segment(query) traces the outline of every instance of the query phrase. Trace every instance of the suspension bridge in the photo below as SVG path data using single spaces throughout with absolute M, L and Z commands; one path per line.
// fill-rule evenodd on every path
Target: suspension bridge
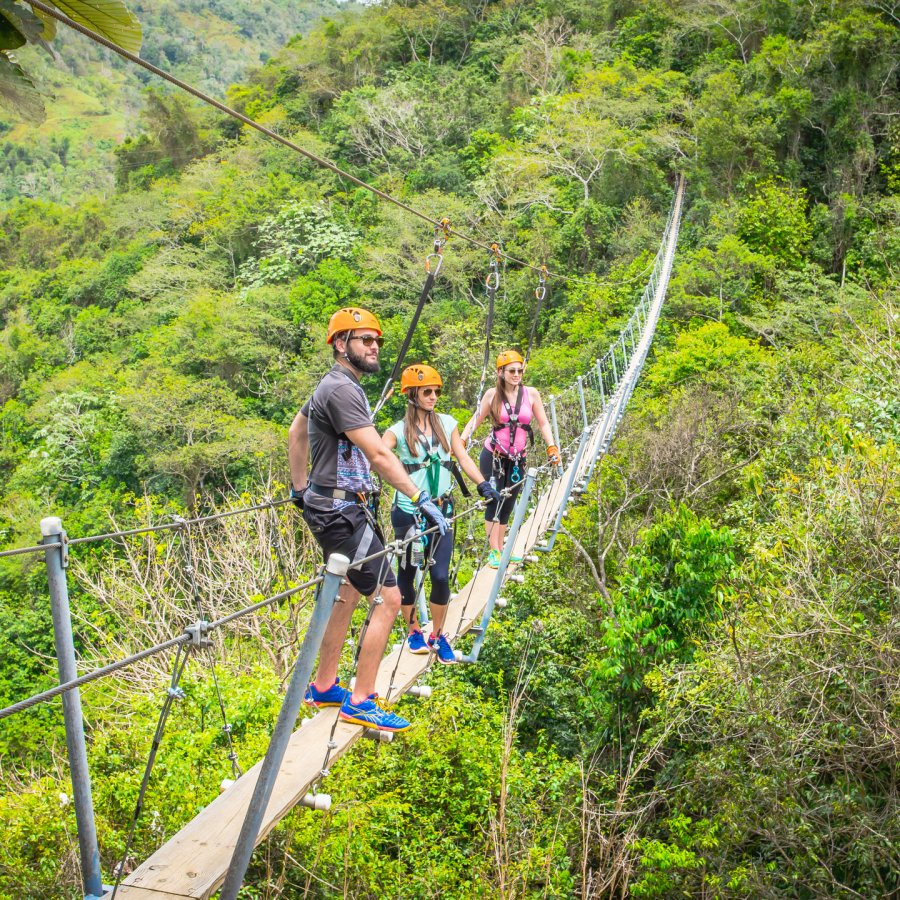
M 306 581 L 210 621 L 205 615 L 191 548 L 192 529 L 229 517 L 273 510 L 289 501 L 278 499 L 198 518 L 97 535 L 68 538 L 58 517 L 43 519 L 40 544 L 0 552 L 0 557 L 43 552 L 47 568 L 60 684 L 0 710 L 0 720 L 61 696 L 64 714 L 83 882 L 88 900 L 167 900 L 209 897 L 219 889 L 222 900 L 235 900 L 255 846 L 298 804 L 317 810 L 328 809 L 330 797 L 319 789 L 326 785 L 330 767 L 363 736 L 388 743 L 393 735 L 340 722 L 335 708 L 321 710 L 296 728 L 302 699 L 335 598 L 350 561 L 334 554 L 325 570 Z M 222 714 L 235 780 L 167 842 L 128 875 L 125 864 L 170 709 L 180 695 L 178 682 L 190 657 L 210 646 L 210 634 L 293 596 L 313 599 L 313 609 L 265 757 L 244 774 L 239 771 L 214 667 L 211 671 Z M 475 555 L 473 576 L 452 596 L 444 629 L 453 639 L 472 635 L 471 650 L 458 661 L 476 664 L 496 609 L 506 606 L 505 585 L 524 582 L 526 565 L 553 549 L 569 504 L 585 490 L 600 459 L 606 454 L 649 352 L 666 293 L 677 243 L 684 195 L 684 180 L 679 176 L 670 212 L 648 281 L 625 326 L 605 355 L 549 400 L 554 443 L 560 448 L 564 468 L 546 465 L 529 469 L 516 504 L 507 542 L 496 570 L 485 565 L 485 548 Z M 123 659 L 80 675 L 77 671 L 66 576 L 69 553 L 80 545 L 175 530 L 179 531 L 197 619 L 181 633 Z M 124 854 L 111 889 L 102 882 L 79 689 L 148 658 L 175 651 L 171 681 L 162 706 Z M 153 65 L 40 0 L 25 0 L 30 6 L 293 151 L 435 227 L 434 251 L 426 261 L 427 277 L 402 346 L 375 410 L 387 400 L 442 262 L 442 248 L 451 235 L 490 252 L 485 354 L 479 396 L 484 388 L 500 262 L 505 261 L 539 273 L 538 299 L 526 355 L 530 353 L 548 277 L 578 283 L 581 279 L 529 263 L 453 229 L 447 219 L 433 219 Z M 376 681 L 376 691 L 389 704 L 405 694 L 427 697 L 431 688 L 422 682 L 432 658 L 409 654 L 404 641 L 383 658 Z M 400 556 L 409 541 L 394 541 L 380 556 Z M 469 523 L 483 505 L 477 503 L 453 517 Z M 428 619 L 420 591 L 420 622 Z
M 394 736 L 338 721 L 338 709 L 323 709 L 296 728 L 303 691 L 310 677 L 321 636 L 348 561 L 333 557 L 329 569 L 301 584 L 209 623 L 201 617 L 183 633 L 121 661 L 79 676 L 76 671 L 65 582 L 67 557 L 79 544 L 167 529 L 188 528 L 214 516 L 69 540 L 57 519 L 42 520 L 43 543 L 1 554 L 44 552 L 48 564 L 61 685 L 0 710 L 0 719 L 61 695 L 63 699 L 79 833 L 82 867 L 88 896 L 140 900 L 210 897 L 218 888 L 230 900 L 239 890 L 253 848 L 297 805 L 326 810 L 331 800 L 323 791 L 331 767 L 363 736 L 387 742 Z M 176 650 L 184 662 L 176 662 L 170 694 L 177 697 L 177 674 L 192 651 L 206 646 L 210 632 L 285 598 L 315 591 L 315 606 L 266 757 L 233 782 L 198 815 L 126 877 L 121 869 L 115 891 L 101 885 L 78 688 L 156 653 Z M 459 661 L 476 664 L 496 610 L 506 605 L 503 589 L 510 583 L 522 583 L 528 564 L 553 548 L 569 504 L 583 492 L 611 442 L 649 352 L 666 293 L 676 247 L 684 195 L 684 180 L 679 178 L 669 216 L 648 282 L 628 321 L 603 358 L 549 400 L 554 438 L 562 453 L 563 472 L 547 465 L 529 469 L 515 508 L 509 536 L 497 570 L 484 565 L 484 553 L 476 559 L 473 577 L 452 596 L 445 631 L 455 637 L 473 635 L 471 650 Z M 404 643 L 396 645 L 381 663 L 375 689 L 389 703 L 406 694 L 427 697 L 431 689 L 423 683 L 431 658 L 409 654 Z M 286 502 L 274 501 L 218 515 L 242 515 Z M 469 519 L 481 506 L 476 504 L 456 515 L 458 520 Z M 384 553 L 401 554 L 406 542 L 393 542 Z M 155 741 L 144 780 L 146 787 L 159 741 Z M 162 714 L 157 734 L 160 739 L 165 718 Z M 520 565 L 510 562 L 514 555 L 524 560 Z

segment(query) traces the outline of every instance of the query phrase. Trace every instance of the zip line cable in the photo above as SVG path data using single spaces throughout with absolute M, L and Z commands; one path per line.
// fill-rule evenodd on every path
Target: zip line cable
M 298 144 L 236 110 L 117 44 L 111 40 L 76 21 L 52 6 L 39 0 L 22 0 L 33 8 L 80 33 L 84 36 L 148 71 L 200 100 L 307 158 L 313 162 L 437 228 L 443 228 L 447 220 L 437 220 L 401 201 L 371 184 L 345 171 L 332 162 L 309 151 Z M 448 222 L 448 232 L 473 246 L 490 251 L 491 246 L 451 227 Z M 552 277 L 584 284 L 595 284 L 596 282 L 559 273 L 547 273 Z M 541 268 L 504 253 L 504 258 L 516 264 L 540 272 Z

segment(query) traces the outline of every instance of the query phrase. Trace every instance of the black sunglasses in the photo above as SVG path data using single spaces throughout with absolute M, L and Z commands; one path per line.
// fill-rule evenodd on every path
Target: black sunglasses
M 365 347 L 370 347 L 375 343 L 380 349 L 384 344 L 384 338 L 381 336 L 376 336 L 368 335 L 362 336 L 354 335 L 347 339 L 349 340 L 360 340 Z
M 419 389 L 423 397 L 428 397 L 433 394 L 439 397 L 442 389 L 439 387 L 423 387 Z

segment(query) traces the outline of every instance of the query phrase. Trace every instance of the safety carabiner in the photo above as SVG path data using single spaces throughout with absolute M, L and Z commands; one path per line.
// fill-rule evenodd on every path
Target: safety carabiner
M 443 258 L 442 254 L 444 246 L 450 237 L 451 229 L 451 224 L 449 218 L 444 217 L 434 229 L 434 251 L 425 258 L 425 267 L 426 273 L 432 273 L 432 259 L 437 259 L 433 274 L 435 278 L 440 270 L 442 264 Z
M 490 271 L 485 280 L 485 284 L 488 291 L 494 293 L 499 289 L 500 281 L 500 273 L 499 268 L 502 257 L 499 244 L 495 242 L 491 244 L 490 253 Z
M 546 285 L 548 270 L 546 265 L 542 265 L 540 268 L 539 281 L 538 286 L 535 291 L 535 296 L 539 303 L 543 301 L 546 295 Z

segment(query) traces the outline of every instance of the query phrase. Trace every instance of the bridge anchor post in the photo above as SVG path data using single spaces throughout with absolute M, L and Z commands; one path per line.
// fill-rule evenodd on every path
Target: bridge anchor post
M 62 701 L 79 845 L 83 884 L 87 900 L 102 897 L 106 892 L 102 883 L 98 842 L 92 800 L 91 784 L 87 758 L 80 694 L 77 688 L 62 694 Z M 59 544 L 45 550 L 55 645 L 60 684 L 78 677 L 68 591 L 65 570 L 68 560 L 67 537 L 59 517 L 46 517 L 40 523 L 43 544 Z

